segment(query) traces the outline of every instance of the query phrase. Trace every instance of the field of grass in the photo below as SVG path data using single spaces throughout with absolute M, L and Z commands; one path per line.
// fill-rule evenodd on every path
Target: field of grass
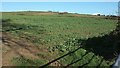
M 94 52 L 86 50 L 87 49 L 81 48 L 79 47 L 83 46 L 79 43 L 78 44 L 78 39 L 85 40 L 89 38 L 96 37 L 101 37 L 108 34 L 115 29 L 117 24 L 117 20 L 105 19 L 104 17 L 92 16 L 88 15 L 72 14 L 63 14 L 51 13 L 33 12 L 18 12 L 14 13 L 3 13 L 2 16 L 3 26 L 2 31 L 3 33 L 6 32 L 13 36 L 16 40 L 21 38 L 25 39 L 30 42 L 34 44 L 34 46 L 39 47 L 37 48 L 42 48 L 46 52 L 42 51 L 37 54 L 40 58 L 39 60 L 33 60 L 26 57 L 25 58 L 21 57 L 13 57 L 12 62 L 18 62 L 14 65 L 32 65 L 30 64 L 37 65 L 43 65 L 59 57 L 71 52 L 73 52 L 71 54 L 65 56 L 60 58 L 60 59 L 50 64 L 52 66 L 62 65 L 63 66 L 103 66 L 109 66 L 114 63 L 113 59 L 110 61 L 107 60 L 102 56 L 94 54 Z M 33 62 L 34 62 L 34 64 L 29 62 L 29 61 L 23 59 L 28 59 Z M 79 48 L 78 50 L 75 49 Z M 74 50 L 76 50 L 75 52 Z M 40 60 L 41 58 L 41 62 Z

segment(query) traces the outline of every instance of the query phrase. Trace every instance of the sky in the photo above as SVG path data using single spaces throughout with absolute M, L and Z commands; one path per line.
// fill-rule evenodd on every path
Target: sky
M 3 2 L 119 2 L 119 0 L 0 0 Z
M 118 10 L 118 2 L 2 2 L 2 9 L 0 11 L 6 12 L 9 11 L 23 11 L 21 10 L 25 11 L 29 11 L 27 10 L 32 11 L 50 11 L 48 10 L 53 11 L 68 12 L 76 13 L 85 14 L 91 14 L 98 13 L 107 15 L 111 14 L 112 15 L 116 15 Z

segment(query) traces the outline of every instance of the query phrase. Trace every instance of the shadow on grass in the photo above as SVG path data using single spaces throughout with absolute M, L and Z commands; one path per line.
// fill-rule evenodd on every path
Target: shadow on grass
M 97 55 L 103 56 L 104 59 L 109 60 L 113 59 L 113 58 L 117 57 L 120 52 L 120 24 L 118 21 L 118 26 L 116 28 L 116 30 L 115 30 L 108 35 L 107 35 L 100 37 L 96 37 L 90 38 L 86 40 L 83 40 L 82 43 L 81 43 L 81 39 L 79 39 L 80 42 L 82 45 L 83 48 L 89 51 L 91 51 Z
M 118 27 L 117 25 L 116 30 L 112 31 L 109 35 L 107 35 L 100 37 L 96 37 L 90 38 L 86 40 L 79 39 L 78 42 L 78 44 L 79 42 L 81 46 L 82 44 L 82 48 L 83 48 L 89 52 L 91 52 L 91 51 L 96 55 L 102 56 L 103 58 L 97 66 L 98 68 L 100 66 L 104 59 L 107 60 L 111 60 L 116 58 L 114 57 L 117 57 L 120 52 L 120 24 L 118 21 Z M 60 57 L 50 62 L 49 62 L 41 67 L 39 68 L 45 67 L 58 60 L 70 54 L 75 52 L 81 48 L 81 47 L 75 50 Z M 67 65 L 66 67 L 68 67 L 73 64 L 78 62 L 78 61 L 82 60 L 82 59 L 86 54 L 82 56 L 83 57 Z M 90 63 L 94 56 L 94 54 L 91 59 L 90 59 L 88 63 L 83 64 L 81 67 L 83 67 L 88 64 Z
M 85 56 L 90 52 L 87 52 L 82 56 L 83 57 L 67 65 L 66 67 L 68 67 L 73 64 L 78 62 L 84 58 L 84 56 Z M 94 57 L 90 58 L 93 59 L 93 58 Z M 94 55 L 93 54 L 93 56 L 94 56 Z
M 2 19 L 2 31 L 5 32 L 11 31 L 22 30 L 30 29 L 30 26 L 28 26 L 20 24 L 10 23 L 13 21 L 10 19 Z
M 80 49 L 82 48 L 80 47 L 76 49 L 75 50 L 68 53 L 55 59 L 42 66 L 38 68 L 43 68 L 51 64 L 52 63 L 61 59 L 68 55 L 69 55 L 79 50 Z M 85 53 L 85 55 L 86 55 L 86 54 Z

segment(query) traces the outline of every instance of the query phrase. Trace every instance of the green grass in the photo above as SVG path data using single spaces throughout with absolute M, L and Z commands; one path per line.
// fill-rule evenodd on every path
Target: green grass
M 23 57 L 14 57 L 11 61 L 18 66 L 38 66 L 42 65 L 47 62 L 45 61 L 47 60 L 41 59 L 35 59 Z M 31 64 L 32 64 L 33 65 L 31 65 Z
M 74 17 L 67 17 L 63 16 L 59 17 L 58 15 L 48 16 L 49 15 L 45 16 L 46 15 L 41 16 L 41 15 L 32 16 L 28 15 L 30 16 L 25 15 L 27 16 L 21 15 L 17 15 L 3 14 L 3 19 L 10 19 L 12 20 L 12 24 L 17 24 L 18 26 L 20 25 L 29 26 L 32 28 L 27 30 L 26 29 L 20 30 L 18 34 L 17 32 L 18 36 L 20 33 L 26 34 L 24 33 L 27 33 L 27 35 L 37 36 L 37 38 L 41 38 L 43 42 L 44 41 L 49 45 L 54 45 L 62 43 L 68 39 L 71 38 L 79 38 L 84 37 L 82 38 L 91 37 L 98 36 L 102 34 L 106 34 L 113 30 L 114 28 L 115 30 L 116 21 L 114 20 L 110 20 L 95 18 Z M 33 26 L 35 27 L 32 27 Z M 57 42 L 58 41 L 60 42 Z
M 10 21 L 9 22 L 4 24 L 3 29 L 3 31 L 7 31 L 12 34 L 16 37 L 23 37 L 26 39 L 39 46 L 41 43 L 44 47 L 48 48 L 48 51 L 52 53 L 52 52 L 56 53 L 54 59 L 71 51 L 77 48 L 78 46 L 78 45 L 75 39 L 86 39 L 94 37 L 103 36 L 110 33 L 112 31 L 116 28 L 116 26 L 117 20 L 103 19 L 105 18 L 95 17 L 83 17 L 81 16 L 77 17 L 73 17 L 72 18 L 73 14 L 59 15 L 60 14 L 48 15 L 34 15 L 30 14 L 26 15 L 18 15 L 18 13 L 3 13 L 3 19 L 10 19 Z M 67 56 L 67 58 L 63 58 L 63 59 L 59 61 L 63 64 L 65 63 L 65 65 L 69 64 L 69 63 L 74 61 L 80 58 L 83 58 L 81 57 L 82 55 L 80 54 L 84 53 L 85 49 L 83 49 L 76 52 L 71 56 Z M 80 61 L 72 65 L 81 65 L 87 63 L 91 56 L 95 54 L 91 52 L 89 54 Z M 99 64 L 96 64 L 96 61 L 101 60 L 103 59 L 99 56 L 95 55 L 95 56 L 91 62 L 89 62 L 88 66 L 90 65 L 95 66 Z M 100 64 L 103 66 L 110 66 L 108 65 L 106 60 L 102 60 L 104 61 Z M 27 65 L 27 63 L 24 64 Z M 67 42 L 69 43 L 66 43 Z

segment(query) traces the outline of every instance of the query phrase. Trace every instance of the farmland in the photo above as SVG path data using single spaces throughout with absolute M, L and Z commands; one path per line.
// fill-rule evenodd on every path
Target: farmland
M 109 66 L 113 64 L 115 59 L 113 56 L 112 58 L 106 55 L 100 54 L 104 52 L 105 54 L 109 53 L 111 54 L 113 49 L 106 47 L 103 42 L 103 44 L 96 45 L 94 46 L 98 46 L 99 51 L 99 54 L 97 54 L 98 52 L 92 51 L 92 49 L 93 48 L 89 47 L 88 48 L 82 47 L 81 41 L 84 40 L 86 40 L 90 38 L 97 37 L 102 37 L 109 34 L 111 32 L 116 29 L 117 24 L 117 20 L 111 19 L 107 19 L 102 16 L 96 16 L 81 14 L 75 14 L 71 13 L 65 14 L 61 14 L 49 12 L 3 12 L 2 15 L 2 23 L 3 43 L 3 65 L 6 66 L 10 65 L 10 66 L 14 65 L 15 66 L 29 66 L 31 65 L 36 66 L 40 66 L 50 62 L 50 66 L 97 66 Z M 59 60 L 57 60 L 54 62 L 52 62 L 51 61 L 57 59 L 55 58 L 59 58 Z M 108 48 L 109 50 L 108 52 L 105 48 Z M 94 44 L 90 45 L 86 45 L 89 46 L 93 46 Z M 96 41 L 100 43 L 102 41 Z

